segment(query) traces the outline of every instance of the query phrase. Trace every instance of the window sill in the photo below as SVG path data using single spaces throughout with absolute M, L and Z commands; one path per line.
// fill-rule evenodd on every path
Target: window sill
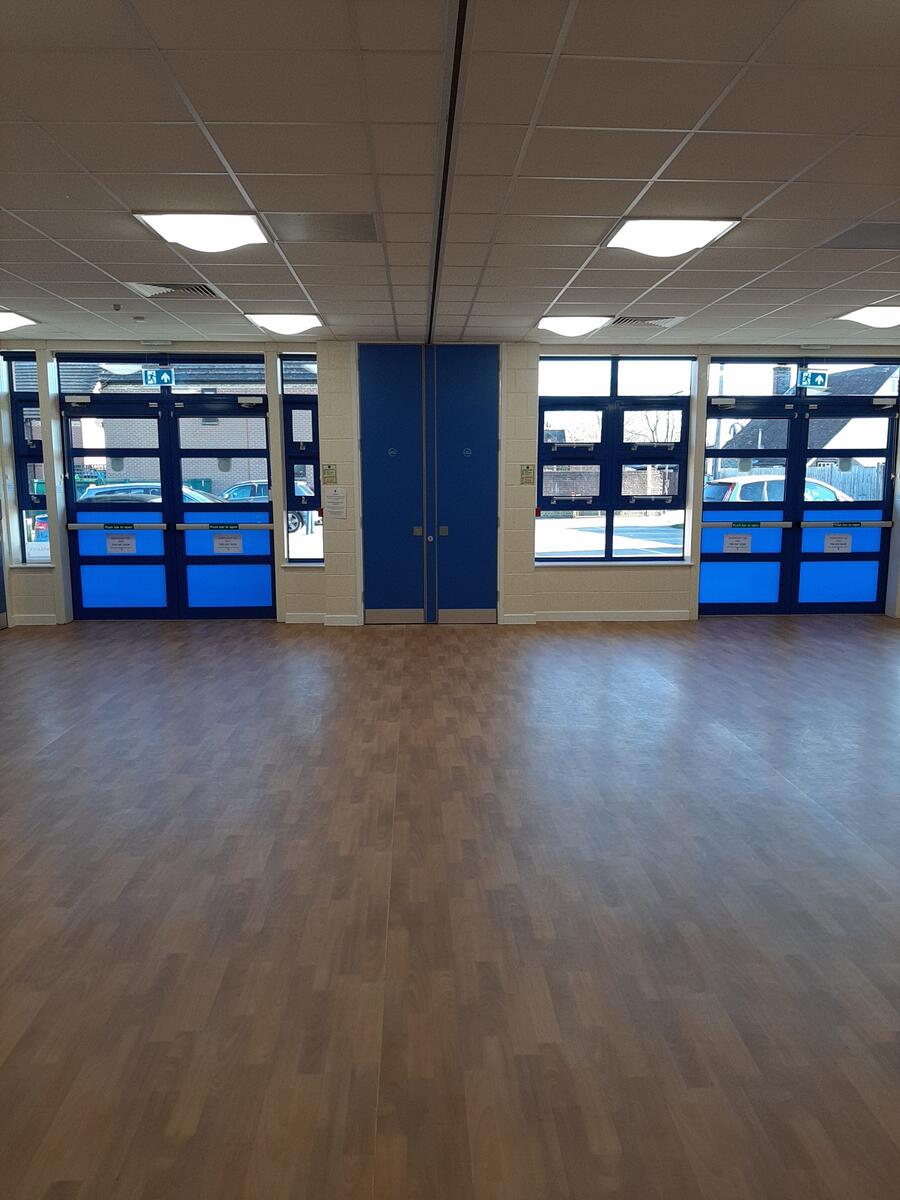
M 289 570 L 298 569 L 302 570 L 313 569 L 323 569 L 326 565 L 324 560 L 320 561 L 298 562 L 300 561 L 289 561 L 285 560 L 280 563 L 280 568 Z
M 535 569 L 560 568 L 607 568 L 611 567 L 644 568 L 675 567 L 690 567 L 695 564 L 690 560 L 685 558 L 671 559 L 657 559 L 645 561 L 630 559 L 587 559 L 579 561 L 560 559 L 561 560 L 534 559 Z
M 46 562 L 34 563 L 22 563 L 10 562 L 8 565 L 9 570 L 13 571 L 24 570 L 30 570 L 42 571 L 55 569 L 55 564 Z

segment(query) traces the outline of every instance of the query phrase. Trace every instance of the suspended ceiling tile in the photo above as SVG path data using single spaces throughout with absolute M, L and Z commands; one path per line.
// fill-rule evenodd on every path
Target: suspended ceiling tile
M 486 260 L 489 247 L 484 243 L 445 242 L 443 260 L 446 264 L 463 266 L 470 265 L 482 265 Z
M 713 102 L 735 73 L 735 68 L 713 64 L 615 61 L 565 57 L 560 61 L 539 114 L 540 124 L 623 129 L 690 129 Z
M 893 185 L 900 190 L 900 138 L 866 137 L 853 137 L 844 142 L 817 164 L 805 172 L 804 181 L 835 183 L 850 183 L 876 185 Z
M 4 169 L 28 172 L 70 172 L 79 169 L 70 156 L 38 125 L 32 122 L 0 123 L 0 162 Z
M 643 0 L 639 6 L 624 0 L 596 0 L 579 4 L 566 47 L 566 53 L 670 59 L 676 58 L 722 60 L 741 63 L 754 52 L 795 0 L 691 0 L 690 4 L 673 4 L 668 0 Z
M 4 0 L 2 26 L 0 30 L 0 47 L 5 50 L 33 50 L 82 48 L 87 50 L 106 49 L 147 48 L 152 46 L 152 40 L 143 26 L 120 0 L 91 0 L 90 4 L 42 4 L 29 0 Z
M 239 213 L 247 210 L 247 204 L 227 174 L 105 174 L 96 176 L 126 207 L 134 211 L 154 211 Z
M 550 58 L 540 55 L 499 54 L 475 52 L 468 60 L 460 118 L 466 123 L 524 125 L 530 122 Z
M 792 247 L 798 250 L 815 247 L 835 236 L 843 230 L 845 223 L 840 221 L 785 220 L 759 219 L 753 217 L 746 220 L 723 236 L 722 242 L 730 246 L 742 246 L 775 248 Z
M 295 242 L 286 241 L 279 243 L 289 261 L 301 265 L 305 264 L 370 265 L 381 264 L 384 260 L 384 252 L 381 244 L 374 242 L 343 243 L 339 242 Z
M 491 249 L 489 261 L 491 266 L 504 266 L 546 268 L 564 267 L 572 270 L 582 265 L 592 250 L 594 246 L 540 245 L 508 244 L 495 244 Z
M 566 286 L 571 278 L 573 272 L 567 268 L 553 269 L 507 267 L 489 267 L 484 270 L 481 282 L 486 286 L 496 285 L 510 287 L 552 287 L 558 290 Z
M 265 4 L 249 5 L 242 0 L 135 0 L 135 7 L 159 46 L 167 50 L 218 49 L 243 50 L 294 50 L 351 49 L 355 43 L 355 31 L 346 0 L 328 0 L 327 5 L 315 0 L 265 0 Z
M 433 230 L 433 217 L 426 214 L 417 214 L 391 213 L 386 211 L 382 219 L 386 240 L 393 242 L 417 242 L 430 241 Z
M 395 124 L 372 124 L 371 129 L 375 167 L 378 172 L 386 174 L 432 174 L 437 168 L 437 125 L 416 123 Z
M 403 122 L 432 123 L 440 121 L 443 90 L 443 57 L 438 54 L 365 53 L 363 59 L 368 117 L 372 122 L 383 123 Z
M 794 183 L 787 186 L 756 210 L 754 217 L 778 219 L 787 218 L 820 219 L 831 218 L 844 220 L 848 223 L 862 220 L 890 203 L 897 195 L 897 186 L 874 187 L 854 184 L 830 183 L 824 186 L 819 183 Z
M 871 69 L 881 67 L 896 68 L 897 48 L 900 44 L 900 9 L 894 0 L 868 0 L 850 5 L 841 0 L 817 0 L 813 3 L 798 4 L 787 16 L 770 43 L 761 54 L 761 61 L 785 64 L 811 64 L 843 67 L 852 64 Z
M 704 183 L 663 181 L 653 184 L 627 215 L 637 218 L 664 218 L 737 219 L 771 194 L 773 185 L 765 183 L 726 182 L 722 181 Z
M 369 155 L 364 124 L 351 122 L 327 123 L 211 123 L 210 131 L 234 171 L 238 173 L 301 174 L 368 173 L 370 168 Z
M 550 53 L 554 50 L 570 0 L 491 0 L 490 3 L 475 4 L 471 38 L 473 49 L 478 51 Z
M 435 206 L 435 178 L 430 175 L 383 175 L 377 180 L 383 209 L 399 213 L 432 213 Z
M 400 265 L 421 266 L 428 265 L 431 260 L 431 244 L 427 242 L 402 243 L 392 242 L 386 244 L 387 259 L 393 265 Z
M 204 120 L 215 122 L 235 121 L 286 122 L 359 122 L 365 118 L 359 55 L 343 51 L 324 50 L 305 56 L 299 70 L 296 53 L 282 50 L 202 51 L 172 50 L 167 55 L 184 89 Z
M 413 51 L 441 51 L 449 41 L 451 18 L 455 17 L 454 6 L 433 2 L 409 4 L 409 0 L 355 0 L 353 7 L 357 23 L 359 43 L 364 50 Z
M 790 259 L 795 252 L 789 249 L 750 248 L 729 246 L 716 243 L 693 257 L 688 265 L 694 270 L 724 270 L 758 272 L 769 270 Z
M 797 175 L 836 144 L 838 139 L 833 136 L 721 133 L 699 131 L 693 135 L 664 173 L 663 178 L 669 180 L 686 180 L 785 181 Z
M 31 118 L 42 121 L 104 121 L 112 114 L 122 121 L 151 121 L 184 120 L 185 110 L 153 51 L 92 50 L 88 51 L 20 51 L 0 54 L 0 78 L 6 91 L 15 96 L 17 105 Z
M 427 266 L 399 266 L 393 265 L 390 269 L 391 282 L 394 286 L 417 285 L 426 285 L 430 283 L 431 273 Z
M 71 262 L 75 260 L 75 256 L 66 249 L 47 239 L 36 239 L 32 233 L 32 239 L 0 240 L 0 267 L 9 267 L 18 271 L 18 264 L 27 263 L 56 262 L 56 263 Z
M 101 239 L 142 241 L 155 240 L 155 236 L 149 229 L 127 212 L 36 211 L 32 210 L 21 210 L 18 215 L 47 235 L 66 241 L 73 239 L 92 240 Z
M 361 213 L 375 210 L 375 196 L 372 177 L 368 175 L 264 175 L 243 174 L 240 179 L 258 210 L 269 212 L 303 212 L 328 214 Z
M 577 129 L 541 127 L 535 129 L 522 166 L 522 174 L 527 176 L 564 177 L 576 179 L 649 179 L 657 172 L 683 136 L 675 133 L 621 130 Z
M 220 284 L 220 288 L 228 298 L 238 303 L 263 301 L 267 304 L 271 302 L 279 302 L 291 304 L 307 304 L 305 295 L 297 284 L 286 285 Z
M 507 194 L 508 180 L 500 176 L 465 175 L 457 173 L 452 181 L 451 200 L 451 211 L 462 213 L 496 213 L 500 211 Z
M 447 219 L 446 228 L 446 236 L 450 239 L 460 242 L 489 242 L 493 236 L 496 223 L 495 217 L 491 215 L 456 213 L 451 213 Z
M 842 68 L 796 67 L 753 65 L 712 115 L 707 124 L 708 129 L 825 134 L 845 134 L 853 131 L 880 108 L 896 101 L 900 93 L 897 77 L 888 73 Z
M 609 217 L 614 219 L 636 198 L 642 185 L 636 181 L 585 180 L 579 179 L 542 179 L 518 178 L 511 191 L 507 211 L 511 214 L 539 214 L 543 216 Z
M 580 286 L 594 286 L 604 288 L 625 288 L 642 290 L 653 286 L 666 277 L 669 269 L 661 268 L 654 270 L 633 270 L 593 269 L 593 259 L 591 266 L 579 273 L 576 283 Z M 675 275 L 671 281 L 672 285 L 681 276 Z
M 0 173 L 0 205 L 12 209 L 48 210 L 116 210 L 121 206 L 105 190 L 84 173 Z
M 613 229 L 616 222 L 607 218 L 550 216 L 507 215 L 501 218 L 498 224 L 496 241 L 532 244 L 548 244 L 575 245 L 596 244 Z
M 456 159 L 456 172 L 462 175 L 503 176 L 511 174 L 515 167 L 523 142 L 527 127 L 523 125 L 504 125 L 463 123 L 459 131 Z
M 305 285 L 310 287 L 322 284 L 346 285 L 351 286 L 354 284 L 367 285 L 377 284 L 384 286 L 387 282 L 387 273 L 384 265 L 317 265 L 307 264 L 298 272 Z

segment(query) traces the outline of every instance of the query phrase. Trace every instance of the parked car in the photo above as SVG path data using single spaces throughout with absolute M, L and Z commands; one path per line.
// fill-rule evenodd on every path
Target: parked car
M 757 475 L 745 474 L 705 480 L 703 499 L 707 502 L 733 502 L 752 503 L 784 501 L 784 477 L 776 475 Z M 806 478 L 803 498 L 805 502 L 852 502 L 852 497 L 829 484 Z
M 89 485 L 78 498 L 78 502 L 92 501 L 151 503 L 161 503 L 161 485 L 157 482 L 127 482 L 129 483 Z M 184 485 L 181 490 L 183 503 L 220 503 L 220 498 L 202 490 Z
M 269 499 L 269 482 L 260 480 L 253 480 L 234 485 L 224 492 L 222 498 L 228 502 L 237 502 L 244 501 L 257 502 Z M 316 518 L 312 511 L 289 511 L 287 517 L 288 531 L 293 534 L 303 526 L 306 533 L 312 533 Z M 298 495 L 309 496 L 313 495 L 312 489 L 304 481 L 295 484 Z

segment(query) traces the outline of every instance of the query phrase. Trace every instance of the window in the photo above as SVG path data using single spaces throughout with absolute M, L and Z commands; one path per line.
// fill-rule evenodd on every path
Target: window
M 281 363 L 284 421 L 288 559 L 292 562 L 308 563 L 324 561 L 324 543 L 322 519 L 319 513 L 321 501 L 318 431 L 317 364 L 313 355 L 282 356 Z
M 687 461 L 687 417 L 693 371 L 692 359 L 558 358 L 540 359 L 540 426 L 535 553 L 537 561 L 671 560 L 683 558 Z
M 47 512 L 42 431 L 37 390 L 36 364 L 34 358 L 20 358 L 9 361 L 15 482 L 22 562 L 29 563 L 50 563 L 49 531 Z

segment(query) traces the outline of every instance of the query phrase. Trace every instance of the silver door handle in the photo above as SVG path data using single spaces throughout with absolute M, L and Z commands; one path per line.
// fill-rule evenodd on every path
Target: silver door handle
M 264 530 L 274 530 L 274 524 L 270 523 L 177 523 L 175 527 L 177 531 L 194 532 L 210 531 L 219 532 L 226 532 Z
M 429 543 L 433 543 L 434 539 L 433 535 L 428 535 L 427 538 L 427 542 Z

